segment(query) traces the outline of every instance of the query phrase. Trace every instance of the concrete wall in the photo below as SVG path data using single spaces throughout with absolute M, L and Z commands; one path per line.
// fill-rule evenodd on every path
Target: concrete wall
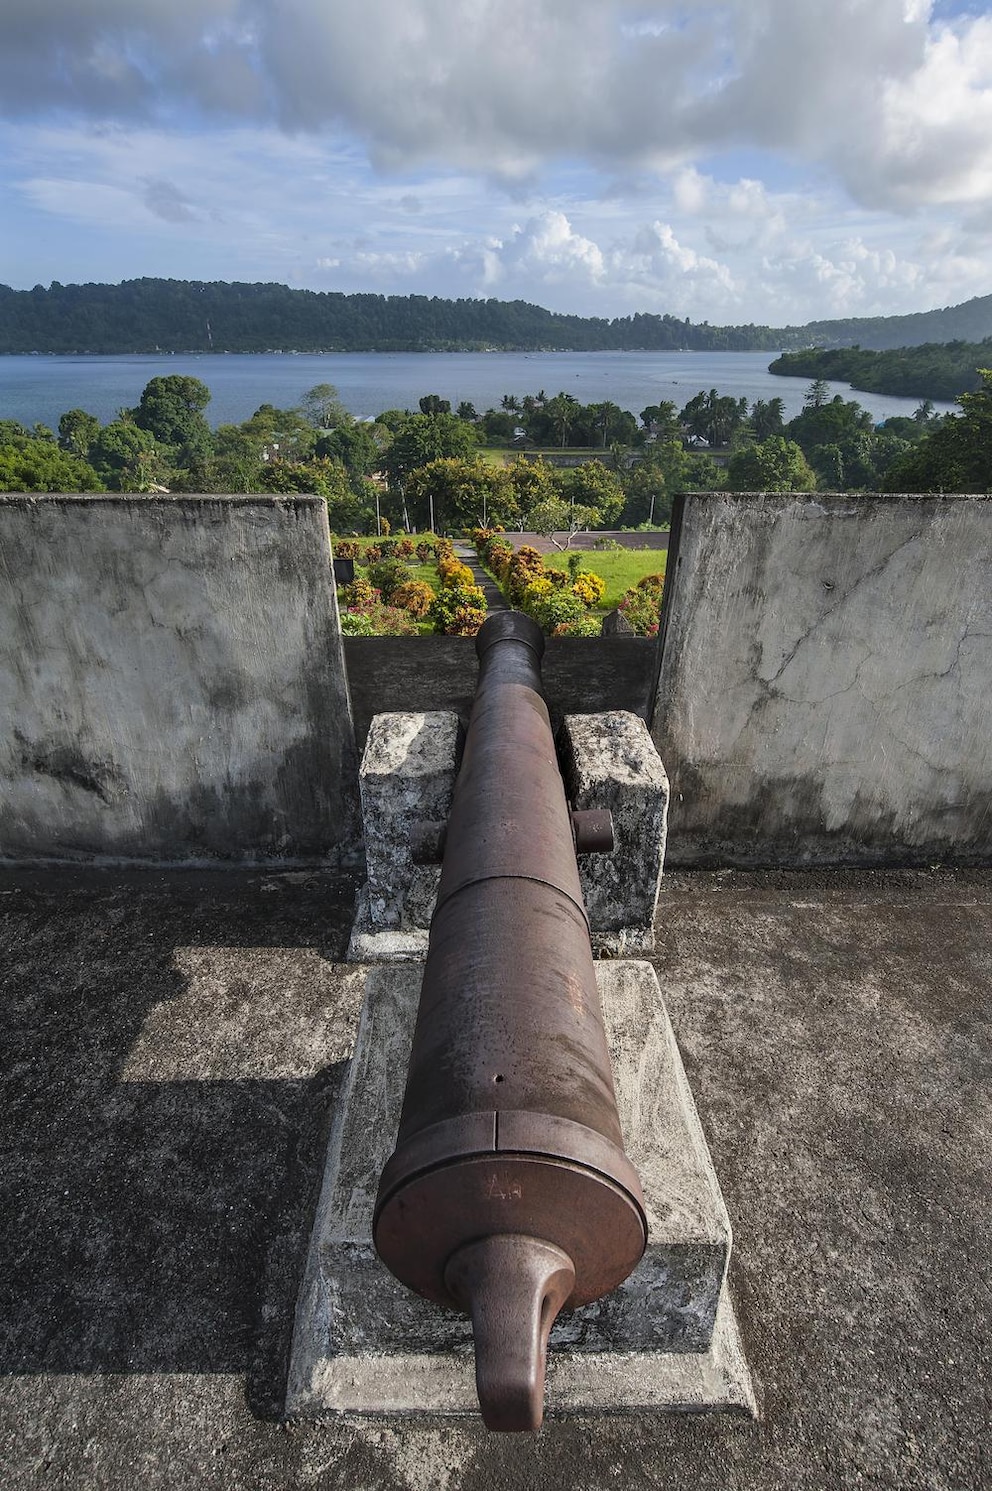
M 357 767 L 330 563 L 325 505 L 317 498 L 0 496 L 0 859 L 187 861 L 220 859 L 335 859 L 354 850 L 357 837 Z
M 853 864 L 987 861 L 992 853 L 992 499 L 976 497 L 709 494 L 687 496 L 676 512 L 663 618 L 660 675 L 651 731 L 672 782 L 668 850 L 669 864 Z
M 423 637 L 345 638 L 345 653 L 359 748 L 364 746 L 372 716 L 381 712 L 455 711 L 466 724 L 478 678 L 478 663 L 473 640 L 427 635 Z M 553 724 L 557 727 L 564 715 L 626 709 L 648 721 L 657 668 L 657 642 L 653 639 L 630 637 L 608 638 L 549 638 L 542 665 L 542 680 Z

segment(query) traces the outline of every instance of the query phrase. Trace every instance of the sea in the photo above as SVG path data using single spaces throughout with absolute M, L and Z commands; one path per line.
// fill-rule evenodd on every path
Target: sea
M 782 397 L 787 419 L 800 412 L 809 380 L 775 376 L 767 372 L 773 353 L 635 352 L 358 353 L 317 355 L 288 353 L 95 356 L 0 356 L 0 418 L 16 419 L 29 426 L 39 422 L 55 429 L 62 412 L 80 407 L 107 423 L 123 408 L 134 408 L 146 383 L 153 377 L 174 374 L 197 376 L 213 396 L 205 414 L 212 425 L 242 422 L 264 402 L 288 409 L 315 385 L 332 383 L 346 409 L 357 418 L 368 419 L 387 409 L 417 409 L 420 397 L 435 393 L 456 406 L 466 400 L 480 412 L 499 406 L 502 396 L 567 392 L 584 404 L 609 400 L 636 415 L 646 406 L 672 400 L 679 408 L 703 389 L 754 400 Z M 830 393 L 856 399 L 879 422 L 891 416 L 912 414 L 921 400 L 854 392 L 844 383 L 830 383 Z M 957 405 L 934 402 L 938 412 L 954 412 Z

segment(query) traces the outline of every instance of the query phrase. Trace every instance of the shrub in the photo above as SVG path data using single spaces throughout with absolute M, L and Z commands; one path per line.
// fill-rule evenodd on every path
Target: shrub
M 406 564 L 399 558 L 385 557 L 368 567 L 368 581 L 381 592 L 382 600 L 391 604 L 393 592 L 410 577 Z
M 556 637 L 565 636 L 580 636 L 597 637 L 601 636 L 602 619 L 598 616 L 584 614 L 572 621 L 557 623 L 551 634 Z
M 433 558 L 436 553 L 436 543 L 431 539 L 422 539 L 415 545 L 415 551 L 418 561 L 423 564 L 427 563 Z
M 400 608 L 384 605 L 378 600 L 371 606 L 358 613 L 350 611 L 344 615 L 358 617 L 361 622 L 368 622 L 371 628 L 370 632 L 363 630 L 349 634 L 356 635 L 418 635 L 417 625 L 409 613 Z M 342 623 L 344 630 L 344 617 Z
M 391 527 L 389 520 L 385 516 L 380 516 L 379 521 L 379 532 L 378 536 L 387 538 L 390 533 Z
M 478 632 L 486 618 L 486 611 L 484 607 L 466 606 L 459 606 L 445 630 L 447 635 L 470 637 L 474 637 Z
M 432 602 L 429 615 L 436 631 L 449 635 L 474 636 L 485 619 L 486 611 L 484 595 L 478 585 L 445 585 Z
M 437 565 L 443 586 L 474 586 L 474 580 L 471 568 L 459 560 L 452 554 L 445 553 L 440 555 Z
M 359 559 L 361 554 L 360 546 L 354 540 L 346 539 L 336 539 L 333 544 L 334 557 L 345 559 Z
M 486 548 L 484 559 L 501 583 L 504 583 L 512 561 L 514 553 L 512 546 L 504 541 L 495 541 Z
M 404 536 L 395 542 L 394 549 L 397 557 L 406 560 L 412 559 L 415 553 L 415 546 L 411 538 Z
M 341 587 L 340 592 L 340 598 L 349 609 L 356 610 L 365 610 L 379 600 L 380 596 L 367 579 L 359 577 L 352 582 Z
M 598 575 L 591 572 L 582 572 L 577 575 L 571 588 L 573 592 L 587 608 L 591 609 L 599 604 L 606 592 L 606 582 Z
M 391 597 L 392 604 L 405 610 L 418 619 L 426 617 L 435 599 L 435 591 L 426 582 L 407 579 L 393 590 Z
M 347 610 L 341 614 L 340 620 L 342 636 L 374 636 L 375 632 L 371 617 L 367 613 Z
M 382 557 L 382 552 L 381 547 L 377 544 L 372 544 L 365 549 L 364 556 L 364 564 L 371 565 L 378 562 Z
M 542 584 L 539 580 L 527 591 L 527 598 L 533 597 L 524 608 L 547 633 L 555 634 L 557 628 L 576 622 L 585 615 L 585 608 L 581 600 L 568 588 L 555 587 L 533 596 L 534 590 Z
M 532 581 L 545 573 L 544 562 L 539 552 L 530 546 L 525 545 L 514 553 L 508 567 L 506 582 L 511 601 L 519 605 L 526 588 Z
M 638 635 L 653 636 L 657 635 L 660 617 L 660 609 L 664 584 L 664 575 L 654 574 L 645 577 L 625 592 L 618 604 L 618 609 L 630 623 Z

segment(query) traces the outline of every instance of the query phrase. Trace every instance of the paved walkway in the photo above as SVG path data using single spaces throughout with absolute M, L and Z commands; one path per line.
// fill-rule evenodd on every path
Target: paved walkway
M 485 597 L 488 613 L 510 609 L 504 596 L 489 574 L 479 564 L 474 546 L 466 543 L 455 543 L 454 550 L 456 556 L 472 570 L 475 582 L 482 590 Z
M 353 1045 L 366 968 L 344 963 L 356 887 L 351 876 L 294 873 L 80 870 L 0 872 L 0 1153 L 0 1484 L 17 1491 L 492 1491 L 496 1486 L 541 1491 L 776 1491 L 988 1491 L 992 1481 L 992 1348 L 988 1334 L 992 1267 L 987 1161 L 992 1145 L 992 871 L 672 873 L 663 880 L 653 957 L 734 1229 L 731 1284 L 750 1364 L 764 1396 L 762 1421 L 712 1414 L 558 1417 L 538 1435 L 488 1435 L 477 1420 L 278 1422 L 298 1289 L 332 1114 Z

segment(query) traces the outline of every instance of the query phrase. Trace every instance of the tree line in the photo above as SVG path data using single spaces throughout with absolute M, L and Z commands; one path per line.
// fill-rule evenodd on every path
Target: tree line
M 982 372 L 979 389 L 960 395 L 961 415 L 939 418 L 925 401 L 912 417 L 891 418 L 879 426 L 857 402 L 830 395 L 822 379 L 810 384 L 800 414 L 786 422 L 781 398 L 753 402 L 712 390 L 699 392 L 679 410 L 672 401 L 648 405 L 636 416 L 608 401 L 584 405 L 566 393 L 503 396 L 500 408 L 479 413 L 466 401 L 455 408 L 434 393 L 423 397 L 418 410 L 384 410 L 372 423 L 351 417 L 330 385 L 317 385 L 291 410 L 263 403 L 247 421 L 211 429 L 204 415 L 211 390 L 198 378 L 174 375 L 151 378 L 137 404 L 106 424 L 79 408 L 64 412 L 56 430 L 0 419 L 0 491 L 57 491 L 311 493 L 326 499 L 331 527 L 337 533 L 377 533 L 387 523 L 409 530 L 453 531 L 480 526 L 524 527 L 566 535 L 582 527 L 665 525 L 676 492 L 693 490 L 992 491 L 992 372 Z M 566 469 L 556 463 L 565 447 L 577 454 Z
M 625 350 L 758 351 L 858 343 L 863 347 L 887 347 L 921 342 L 992 336 L 992 296 L 916 316 L 817 322 L 804 327 L 771 328 L 763 325 L 713 326 L 666 314 L 637 314 L 609 319 L 554 313 L 528 302 L 319 292 L 273 284 L 186 281 L 142 278 L 116 284 L 52 284 L 22 291 L 0 284 L 0 354 L 105 354 L 199 352 L 256 353 L 277 350 L 308 352 L 459 350 L 572 351 Z

